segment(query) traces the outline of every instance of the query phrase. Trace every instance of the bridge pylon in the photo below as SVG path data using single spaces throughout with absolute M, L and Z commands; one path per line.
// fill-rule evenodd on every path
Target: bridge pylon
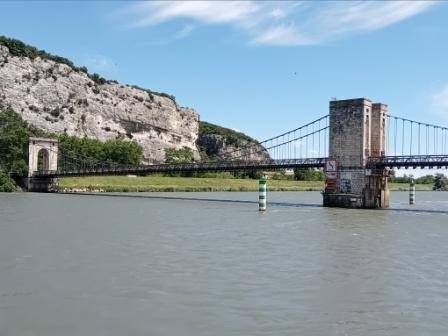
M 57 170 L 58 154 L 58 140 L 54 139 L 38 138 L 31 137 L 28 146 L 26 149 L 26 158 L 28 161 L 28 175 L 25 179 L 25 186 L 28 191 L 46 192 L 51 190 L 51 186 L 56 183 L 56 178 L 51 177 L 43 178 L 37 178 L 32 175 L 37 171 L 53 171 Z
M 389 204 L 389 190 L 387 178 L 389 172 L 385 169 L 380 171 L 368 169 L 367 165 L 369 156 L 377 157 L 384 156 L 386 152 L 386 121 L 387 105 L 380 103 L 372 103 L 369 99 L 363 98 L 339 100 L 330 101 L 329 112 L 329 158 L 325 165 L 326 183 L 323 195 L 323 205 L 327 207 L 366 208 L 387 208 Z

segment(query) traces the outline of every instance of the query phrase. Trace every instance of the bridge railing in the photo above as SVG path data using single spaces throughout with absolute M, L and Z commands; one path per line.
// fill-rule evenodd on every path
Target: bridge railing
M 65 170 L 47 170 L 37 171 L 33 173 L 33 177 L 38 178 L 65 176 L 100 175 L 123 175 L 130 174 L 143 175 L 153 173 L 186 172 L 229 171 L 275 170 L 293 168 L 323 168 L 326 158 L 305 158 L 303 159 L 291 159 L 273 160 L 251 161 L 235 161 L 200 163 L 161 164 L 153 165 L 130 166 L 126 165 L 118 165 L 111 167 L 106 167 L 102 166 Z
M 368 160 L 367 167 L 380 168 L 443 168 L 448 168 L 448 155 L 410 155 L 408 156 L 393 156 L 371 157 Z

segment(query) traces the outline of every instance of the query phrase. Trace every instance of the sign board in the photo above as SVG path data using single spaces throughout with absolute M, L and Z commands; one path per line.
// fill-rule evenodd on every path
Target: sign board
M 328 172 L 336 172 L 337 170 L 336 160 L 327 160 L 325 163 L 325 171 Z

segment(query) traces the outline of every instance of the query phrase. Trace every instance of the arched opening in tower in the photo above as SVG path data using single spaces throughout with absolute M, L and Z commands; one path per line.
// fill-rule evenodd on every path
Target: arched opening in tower
M 49 170 L 50 165 L 49 162 L 49 154 L 47 149 L 40 149 L 38 153 L 38 159 L 37 170 L 40 171 L 45 170 Z

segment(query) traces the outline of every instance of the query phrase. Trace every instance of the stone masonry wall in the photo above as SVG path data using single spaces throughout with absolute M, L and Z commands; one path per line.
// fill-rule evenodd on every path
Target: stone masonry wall
M 376 104 L 372 104 L 372 114 L 371 127 L 372 131 L 371 142 L 371 156 L 381 156 L 386 154 L 386 131 L 385 133 L 386 124 L 385 126 L 386 121 L 387 105 L 379 103 L 374 103 Z
M 362 98 L 360 99 L 355 99 L 335 101 L 330 101 L 330 130 L 329 134 L 330 140 L 329 157 L 335 159 L 340 167 L 361 167 L 365 164 L 366 154 L 365 148 L 368 148 L 370 136 L 370 125 L 368 118 L 371 108 L 371 102 L 367 99 Z M 364 128 L 367 121 L 367 135 L 365 135 Z

